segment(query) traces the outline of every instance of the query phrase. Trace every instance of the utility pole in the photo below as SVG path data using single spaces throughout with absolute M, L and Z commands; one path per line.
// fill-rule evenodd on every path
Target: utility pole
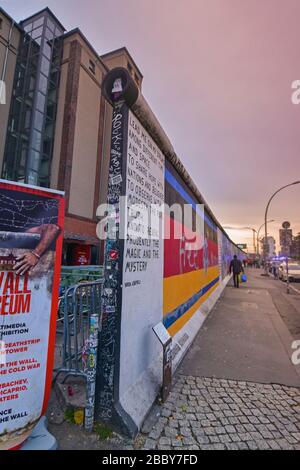
M 252 230 L 253 232 L 253 246 L 254 252 L 255 254 L 257 249 L 256 244 L 256 236 L 257 230 L 255 228 L 249 227 L 235 227 L 225 226 L 222 228 L 226 229 L 235 230 Z
M 287 281 L 287 294 L 291 293 L 290 292 L 289 285 L 289 271 L 288 256 L 286 256 L 286 265 Z
M 259 228 L 257 232 L 257 254 L 259 257 L 259 235 L 262 228 L 265 224 L 265 221 Z M 276 220 L 272 219 L 267 221 L 269 222 L 268 223 L 274 222 Z
M 265 212 L 265 232 L 264 247 L 264 251 L 263 256 L 264 254 L 265 275 L 268 276 L 269 276 L 268 270 L 267 267 L 267 224 L 268 221 L 267 220 L 268 211 L 270 204 L 272 200 L 279 192 L 288 187 L 295 185 L 300 184 L 300 181 L 296 181 L 292 183 L 291 183 L 280 188 L 275 192 L 273 194 L 270 198 L 267 204 Z

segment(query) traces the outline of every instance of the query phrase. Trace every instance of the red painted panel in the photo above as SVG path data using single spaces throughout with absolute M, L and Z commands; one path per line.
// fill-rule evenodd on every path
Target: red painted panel
M 205 240 L 203 246 L 203 236 L 201 244 L 201 236 L 199 236 L 199 244 L 203 248 L 192 250 L 188 250 L 187 247 L 189 240 L 193 240 L 193 234 L 191 230 L 176 220 L 165 217 L 165 229 L 164 252 L 164 277 L 168 277 L 181 274 L 187 273 L 195 270 L 217 265 L 218 263 L 218 244 L 210 240 Z

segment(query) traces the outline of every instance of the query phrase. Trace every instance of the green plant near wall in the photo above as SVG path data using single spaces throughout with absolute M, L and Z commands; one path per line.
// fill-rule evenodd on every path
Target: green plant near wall
M 106 440 L 112 437 L 113 433 L 112 429 L 108 426 L 107 425 L 98 423 L 94 427 L 94 432 L 98 435 L 100 440 Z
M 71 424 L 75 424 L 74 413 L 74 409 L 72 408 L 67 408 L 64 413 L 65 419 L 67 422 Z

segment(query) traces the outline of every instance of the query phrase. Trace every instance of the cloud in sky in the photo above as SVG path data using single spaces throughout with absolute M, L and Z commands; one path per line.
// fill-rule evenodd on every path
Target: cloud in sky
M 300 178 L 300 107 L 291 103 L 291 82 L 300 78 L 300 35 L 299 30 L 300 2 L 296 0 L 190 0 L 92 0 L 36 1 L 2 0 L 2 5 L 15 19 L 21 19 L 48 5 L 68 29 L 79 27 L 100 54 L 126 45 L 144 75 L 143 92 L 170 138 L 177 152 L 220 221 L 225 225 L 258 227 L 263 222 L 265 205 L 269 196 L 279 187 Z M 283 192 L 272 202 L 269 216 L 276 220 L 269 232 L 277 236 L 282 220 L 290 220 L 295 231 L 300 231 L 300 215 L 299 211 L 300 185 Z M 251 243 L 251 232 L 230 232 L 234 241 Z

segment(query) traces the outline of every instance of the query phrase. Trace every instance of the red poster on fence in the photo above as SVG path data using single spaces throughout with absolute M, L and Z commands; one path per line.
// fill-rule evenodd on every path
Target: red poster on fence
M 14 448 L 20 445 L 30 434 L 33 428 L 46 409 L 50 393 L 53 367 L 56 324 L 63 232 L 64 210 L 63 193 L 31 187 L 0 180 L 0 450 Z

